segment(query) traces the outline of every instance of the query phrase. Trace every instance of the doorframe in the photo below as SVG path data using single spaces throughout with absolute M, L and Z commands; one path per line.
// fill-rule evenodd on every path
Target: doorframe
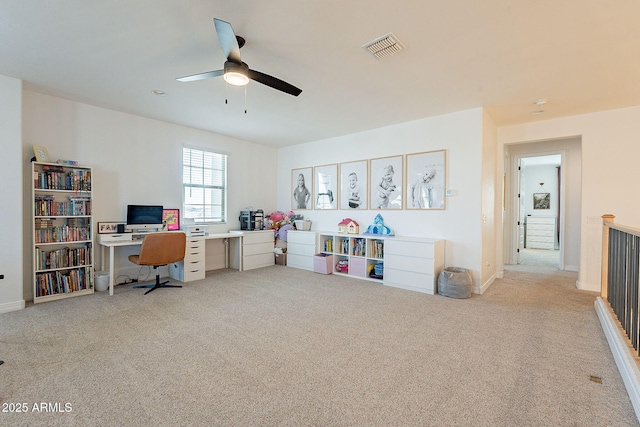
M 518 187 L 518 176 L 519 174 L 518 165 L 523 158 L 539 157 L 550 155 L 560 155 L 560 164 L 561 168 L 560 179 L 560 215 L 558 222 L 561 231 L 559 238 L 559 261 L 558 268 L 564 271 L 564 261 L 565 235 L 566 231 L 565 224 L 566 191 L 565 187 L 566 183 L 566 170 L 565 166 L 566 150 L 532 151 L 529 153 L 521 153 L 513 156 L 509 151 L 509 145 L 505 145 L 505 168 L 507 180 L 506 187 L 507 187 L 506 220 L 504 224 L 505 241 L 504 256 L 505 264 L 510 264 L 512 265 L 517 263 L 518 237 L 518 218 L 519 206 L 518 193 L 520 189 Z

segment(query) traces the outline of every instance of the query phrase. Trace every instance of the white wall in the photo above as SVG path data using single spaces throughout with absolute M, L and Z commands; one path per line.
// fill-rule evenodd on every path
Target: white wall
M 640 145 L 637 140 L 640 133 L 640 107 L 631 107 L 620 109 L 499 128 L 498 137 L 500 145 L 516 142 L 540 141 L 560 138 L 580 136 L 582 143 L 582 172 L 580 254 L 579 288 L 589 290 L 600 291 L 601 285 L 600 271 L 601 263 L 601 214 L 610 213 L 616 216 L 615 222 L 640 229 L 639 203 L 635 196 L 640 175 L 637 158 L 640 158 Z
M 32 144 L 46 146 L 52 160 L 71 159 L 93 168 L 94 221 L 125 221 L 127 204 L 160 204 L 170 208 L 182 208 L 182 146 L 186 145 L 228 154 L 228 222 L 224 225 L 211 226 L 209 231 L 220 232 L 239 228 L 238 211 L 248 206 L 270 210 L 275 209 L 276 191 L 277 149 L 225 136 L 80 103 L 31 91 L 24 91 L 23 128 L 23 155 L 25 159 L 33 155 Z M 118 251 L 118 273 L 138 278 L 139 268 L 125 258 L 130 253 L 135 253 L 135 249 Z M 32 296 L 30 279 L 31 263 L 31 248 L 29 243 L 25 251 L 25 294 Z M 30 195 L 30 179 L 25 173 L 24 194 Z M 29 219 L 30 203 L 27 196 L 24 203 L 25 215 Z M 25 226 L 25 235 L 30 236 L 30 220 Z M 96 244 L 96 257 L 99 262 L 99 248 Z
M 0 280 L 0 313 L 24 308 L 22 259 L 23 247 L 23 229 L 22 200 L 23 190 L 20 184 L 24 162 L 21 149 L 22 124 L 21 115 L 22 81 L 0 75 L 0 147 L 2 152 L 0 166 L 0 198 L 2 205 L 0 217 L 2 225 L 0 229 L 0 274 L 4 275 L 4 279 Z
M 501 195 L 502 180 L 497 173 L 497 130 L 490 116 L 483 110 L 482 115 L 482 178 L 481 182 L 482 194 L 482 205 L 481 209 L 482 219 L 482 271 L 481 277 L 482 289 L 478 292 L 483 293 L 496 277 L 501 276 L 502 270 L 498 270 L 498 235 L 496 231 L 496 225 L 500 223 L 496 219 L 500 217 L 502 207 L 500 196 L 496 197 L 496 194 Z
M 359 133 L 280 149 L 278 153 L 278 209 L 285 211 L 291 209 L 291 169 L 331 164 L 446 149 L 446 187 L 454 190 L 454 196 L 446 198 L 446 210 L 305 210 L 300 212 L 313 221 L 312 230 L 337 230 L 337 225 L 345 216 L 355 219 L 364 230 L 372 222 L 376 214 L 381 213 L 386 224 L 394 230 L 397 235 L 441 238 L 446 240 L 445 265 L 467 268 L 472 271 L 477 292 L 482 285 L 483 273 L 482 211 L 483 175 L 482 160 L 484 156 L 482 145 L 483 109 L 473 109 Z M 493 211 L 493 198 L 490 194 L 487 200 L 489 206 L 488 211 Z M 490 165 L 486 173 L 489 180 L 495 173 Z M 493 183 L 487 191 L 493 193 Z

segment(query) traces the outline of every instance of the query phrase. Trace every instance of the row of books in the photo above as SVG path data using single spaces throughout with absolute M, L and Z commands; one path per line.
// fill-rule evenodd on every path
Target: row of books
M 338 240 L 338 253 L 343 254 L 348 254 L 349 252 L 349 244 L 348 239 Z
M 366 250 L 366 243 L 365 239 L 361 238 L 354 238 L 351 250 L 351 254 L 355 256 L 365 256 Z
M 351 255 L 358 256 L 367 256 L 371 258 L 376 258 L 383 259 L 384 240 L 371 240 L 367 254 L 366 241 L 364 238 L 353 238 L 351 245 Z M 349 239 L 341 239 L 337 241 L 338 249 L 336 253 L 343 254 L 349 254 Z M 324 252 L 329 252 L 333 253 L 333 239 L 328 239 L 324 241 Z
M 377 258 L 382 259 L 383 257 L 384 242 L 381 240 L 371 240 L 370 243 L 370 252 L 368 256 L 372 258 Z
M 89 227 L 90 223 L 89 218 L 83 217 L 77 218 L 68 218 L 62 219 L 66 225 L 74 227 Z M 49 228 L 53 228 L 56 220 L 56 218 L 34 218 L 34 224 L 36 229 L 42 228 L 43 229 Z
M 34 172 L 34 185 L 36 189 L 50 189 L 59 190 L 82 191 L 91 191 L 91 171 L 80 169 L 66 170 L 60 166 L 43 166 L 43 170 L 39 172 Z
M 92 267 L 87 267 L 64 272 L 60 271 L 36 274 L 36 296 L 39 297 L 58 294 L 74 292 L 93 288 L 92 279 Z
M 50 251 L 46 251 L 36 246 L 36 270 L 43 270 L 70 267 L 76 267 L 92 264 L 91 253 L 91 244 L 87 244 L 85 247 L 69 248 L 67 247 Z
M 84 241 L 91 240 L 91 232 L 90 227 L 86 226 L 79 227 L 67 225 L 50 227 L 48 228 L 40 228 L 36 225 L 34 231 L 35 243 L 58 243 Z
M 77 196 L 70 196 L 68 201 L 64 201 L 56 202 L 54 195 L 37 195 L 34 200 L 35 216 L 74 216 L 91 215 L 91 199 L 87 197 Z

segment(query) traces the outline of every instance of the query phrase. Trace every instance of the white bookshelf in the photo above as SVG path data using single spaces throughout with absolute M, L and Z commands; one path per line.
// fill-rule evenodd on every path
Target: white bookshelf
M 90 167 L 51 163 L 32 162 L 32 221 L 33 243 L 33 277 L 34 303 L 37 303 L 94 293 L 94 255 L 91 181 L 93 172 Z

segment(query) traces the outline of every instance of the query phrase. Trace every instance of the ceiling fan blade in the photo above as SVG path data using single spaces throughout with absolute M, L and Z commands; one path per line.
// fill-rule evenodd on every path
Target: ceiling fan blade
M 177 80 L 182 82 L 186 82 L 206 79 L 223 75 L 224 74 L 224 70 L 214 70 L 216 71 L 211 71 L 197 74 L 188 76 L 181 77 L 176 79 Z
M 253 80 L 273 88 L 284 92 L 294 96 L 298 96 L 302 91 L 302 90 L 290 84 L 272 76 L 265 74 L 261 72 L 249 69 L 248 72 L 248 77 Z
M 228 61 L 235 62 L 233 63 L 241 64 L 240 47 L 238 41 L 230 23 L 214 18 L 214 23 L 221 47 Z

